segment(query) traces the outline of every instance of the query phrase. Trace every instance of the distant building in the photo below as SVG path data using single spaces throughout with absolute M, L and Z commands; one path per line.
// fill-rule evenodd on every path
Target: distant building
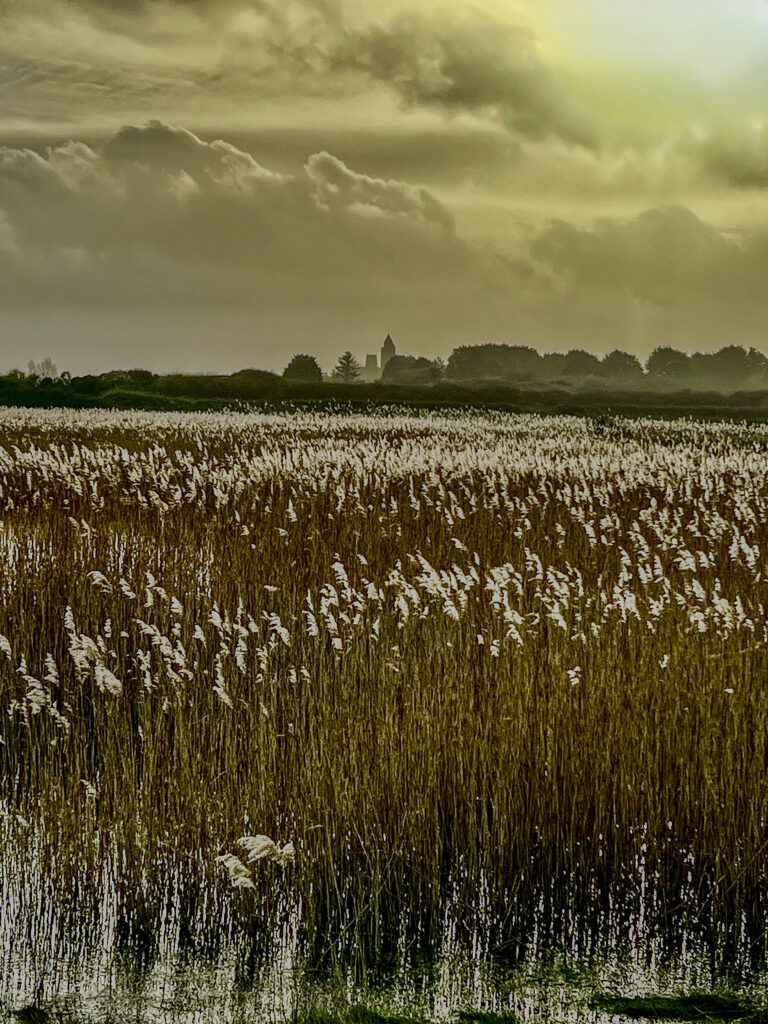
M 380 351 L 380 364 L 375 354 L 367 354 L 365 358 L 365 362 L 360 375 L 360 379 L 365 382 L 372 382 L 380 379 L 382 371 L 391 358 L 397 354 L 396 347 L 390 335 L 388 334 Z
M 360 376 L 362 381 L 367 382 L 372 382 L 379 379 L 380 373 L 376 354 L 367 354 Z
M 396 348 L 390 334 L 388 334 L 381 349 L 381 369 L 382 371 L 391 358 L 397 354 Z

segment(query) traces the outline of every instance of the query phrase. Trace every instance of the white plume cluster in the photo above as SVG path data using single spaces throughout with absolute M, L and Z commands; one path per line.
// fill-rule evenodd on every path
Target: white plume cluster
M 293 842 L 287 842 L 282 848 L 266 835 L 259 834 L 255 836 L 242 836 L 237 843 L 246 851 L 248 864 L 252 864 L 259 860 L 267 859 L 284 866 L 295 859 L 295 848 Z
M 221 863 L 228 873 L 231 884 L 237 888 L 256 889 L 247 867 L 243 863 L 236 855 L 227 853 L 216 858 L 217 863 Z
M 248 866 L 262 860 L 270 860 L 284 867 L 295 859 L 295 846 L 290 840 L 281 847 L 268 836 L 260 834 L 254 836 L 246 835 L 239 838 L 238 844 L 247 854 L 247 865 L 234 854 L 228 853 L 217 857 L 217 861 L 227 870 L 231 884 L 237 888 L 254 890 L 255 886 Z

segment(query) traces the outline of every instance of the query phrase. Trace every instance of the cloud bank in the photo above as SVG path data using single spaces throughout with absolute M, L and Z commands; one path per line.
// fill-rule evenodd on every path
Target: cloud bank
M 537 139 L 553 136 L 570 143 L 593 146 L 597 138 L 587 116 L 568 95 L 565 87 L 541 58 L 534 35 L 529 29 L 510 25 L 487 16 L 441 17 L 410 14 L 398 17 L 386 26 L 348 35 L 337 45 L 331 61 L 335 67 L 353 67 L 394 88 L 408 105 L 436 108 L 450 114 L 465 112 L 490 117 L 513 132 Z
M 417 266 L 433 277 L 457 272 L 467 261 L 466 249 L 454 234 L 451 213 L 429 192 L 401 182 L 380 180 L 356 173 L 327 152 L 312 155 L 300 175 L 292 176 L 269 171 L 248 154 L 223 141 L 205 142 L 189 131 L 154 122 L 144 127 L 125 126 L 98 149 L 75 141 L 40 154 L 28 149 L 0 149 L 0 205 L 4 224 L 0 291 L 6 302 L 90 302 L 114 304 L 187 298 L 190 302 L 266 301 L 287 289 L 297 296 L 322 293 L 329 300 L 342 298 L 350 287 L 369 290 L 404 284 Z
M 182 0 L 117 0 L 109 5 L 92 0 L 6 0 L 2 13 L 6 50 L 18 117 L 51 117 L 58 106 L 64 118 L 66 97 L 59 104 L 45 83 L 53 81 L 79 105 L 97 96 L 108 110 L 130 99 L 137 109 L 163 108 L 163 103 L 176 103 L 183 114 L 194 97 L 202 110 L 215 110 L 217 98 L 237 98 L 241 106 L 260 98 L 289 94 L 341 98 L 385 88 L 410 109 L 422 109 L 447 115 L 470 114 L 528 138 L 558 138 L 570 144 L 595 146 L 597 135 L 586 110 L 570 95 L 565 80 L 543 59 L 533 30 L 479 11 L 394 14 L 382 20 L 365 4 L 343 4 L 342 0 L 293 0 L 287 4 L 266 0 Z
M 599 351 L 621 346 L 643 354 L 660 343 L 707 348 L 729 343 L 760 344 L 768 307 L 764 284 L 768 266 L 768 232 L 761 229 L 722 231 L 683 206 L 658 206 L 633 215 L 589 222 L 529 218 L 507 245 L 492 251 L 461 237 L 451 207 L 431 191 L 404 181 L 362 173 L 325 150 L 310 155 L 298 173 L 271 170 L 250 153 L 224 140 L 207 141 L 189 130 L 156 122 L 123 127 L 98 146 L 75 140 L 42 152 L 16 147 L 0 148 L 0 289 L 6 338 L 21 328 L 22 340 L 36 330 L 49 352 L 50 322 L 64 323 L 68 350 L 106 367 L 124 361 L 126 331 L 141 332 L 146 344 L 129 360 L 153 366 L 222 365 L 222 352 L 213 345 L 227 322 L 227 355 L 235 366 L 254 363 L 280 368 L 294 351 L 310 349 L 329 365 L 342 348 L 372 352 L 389 329 L 409 351 L 445 355 L 454 345 L 486 339 L 535 344 L 547 350 L 580 346 Z M 162 323 L 166 340 L 161 351 L 152 343 L 146 325 Z
M 154 122 L 144 126 L 125 126 L 98 147 L 75 141 L 40 152 L 25 148 L 0 148 L 0 293 L 6 322 L 34 324 L 53 310 L 70 325 L 99 312 L 106 317 L 141 320 L 178 316 L 177 336 L 166 352 L 153 354 L 174 366 L 185 346 L 184 335 L 190 317 L 199 316 L 200 351 L 206 350 L 218 319 L 232 323 L 231 356 L 242 365 L 248 337 L 270 338 L 248 360 L 280 366 L 293 346 L 311 348 L 330 361 L 337 347 L 362 346 L 367 332 L 375 349 L 389 317 L 402 321 L 455 316 L 462 303 L 478 311 L 492 294 L 476 254 L 456 233 L 451 212 L 431 192 L 408 183 L 361 174 L 327 151 L 312 154 L 301 171 L 291 175 L 267 169 L 248 153 L 223 140 L 208 142 L 184 129 Z M 106 353 L 103 360 L 112 365 L 119 355 Z M 190 344 L 185 356 L 192 359 L 195 344 Z

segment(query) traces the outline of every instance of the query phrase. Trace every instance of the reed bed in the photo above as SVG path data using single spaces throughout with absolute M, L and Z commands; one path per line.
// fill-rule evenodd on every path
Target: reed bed
M 0 922 L 5 942 L 108 942 L 153 952 L 164 934 L 175 948 L 215 949 L 239 935 L 249 937 L 252 972 L 275 935 L 315 969 L 348 963 L 363 973 L 438 956 L 448 940 L 504 961 L 551 943 L 579 953 L 662 937 L 665 948 L 765 951 L 768 766 L 768 578 L 768 455 L 764 433 L 751 426 L 487 415 L 165 414 L 4 410 L 0 412 L 0 880 L 7 895 Z M 238 838 L 259 833 L 295 847 L 295 857 L 249 865 L 253 885 L 234 888 L 218 857 L 239 853 Z

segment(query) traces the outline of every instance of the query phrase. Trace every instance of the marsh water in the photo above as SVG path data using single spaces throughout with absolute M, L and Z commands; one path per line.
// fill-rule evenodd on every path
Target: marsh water
M 728 970 L 715 971 L 708 957 L 693 952 L 682 961 L 659 963 L 652 950 L 597 958 L 552 954 L 523 962 L 513 970 L 503 969 L 466 951 L 446 951 L 429 967 L 404 966 L 390 977 L 366 984 L 342 970 L 318 977 L 309 966 L 295 960 L 289 947 L 253 971 L 248 949 L 233 945 L 214 958 L 168 951 L 148 964 L 127 950 L 82 947 L 55 958 L 43 951 L 4 948 L 1 1020 L 109 1022 L 203 1024 L 294 1021 L 309 1024 L 399 1024 L 438 1021 L 475 1021 L 479 1024 L 501 1024 L 508 1021 L 593 1021 L 600 1024 L 636 1019 L 669 1020 L 763 1020 L 768 980 L 761 972 L 745 977 Z
M 163 894 L 155 891 L 150 915 L 141 920 L 116 880 L 121 864 L 104 865 L 100 876 L 64 892 L 27 849 L 3 860 L 0 914 L 0 1019 L 38 1024 L 55 1021 L 145 1024 L 272 1024 L 414 1024 L 461 1021 L 494 1024 L 516 1021 L 591 1021 L 602 1024 L 641 1019 L 763 1022 L 768 1016 L 768 975 L 762 939 L 743 931 L 716 938 L 716 930 L 665 931 L 649 911 L 658 900 L 651 881 L 626 894 L 625 911 L 608 920 L 582 904 L 580 920 L 574 904 L 558 913 L 541 897 L 533 915 L 519 915 L 501 943 L 499 923 L 484 906 L 482 891 L 472 911 L 455 899 L 445 902 L 441 935 L 430 941 L 409 926 L 415 915 L 379 924 L 394 937 L 394 947 L 376 963 L 363 961 L 353 919 L 321 957 L 308 941 L 302 898 L 293 898 L 284 881 L 272 902 L 232 890 L 221 899 L 201 891 L 192 899 L 182 874 Z M 524 916 L 530 930 L 522 935 Z

